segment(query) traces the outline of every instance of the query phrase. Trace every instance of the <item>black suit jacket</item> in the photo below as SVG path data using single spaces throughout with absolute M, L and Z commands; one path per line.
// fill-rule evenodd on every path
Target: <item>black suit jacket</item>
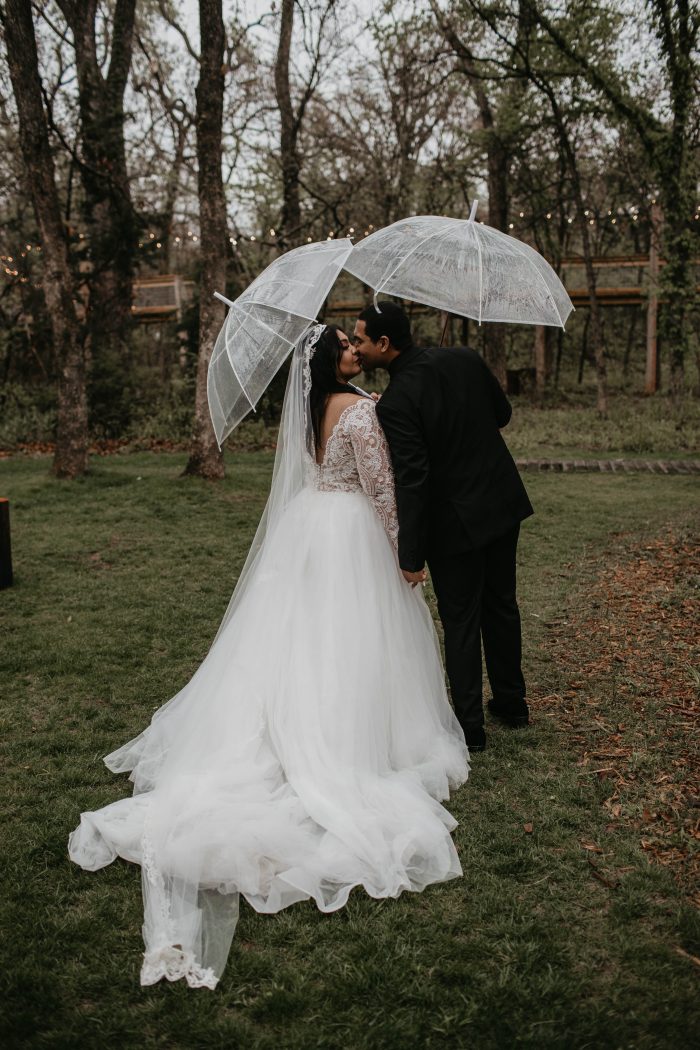
M 389 366 L 390 382 L 376 409 L 389 444 L 395 476 L 399 531 L 399 563 L 405 569 L 418 572 L 431 557 L 442 556 L 485 545 L 534 512 L 517 469 L 499 430 L 509 422 L 512 408 L 493 374 L 478 353 L 467 348 L 413 349 L 401 353 Z

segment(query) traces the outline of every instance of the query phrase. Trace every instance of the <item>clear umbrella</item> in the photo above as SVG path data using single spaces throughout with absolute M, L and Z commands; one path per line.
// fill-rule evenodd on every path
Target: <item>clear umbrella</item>
M 311 243 L 290 251 L 274 260 L 234 302 L 215 292 L 230 308 L 215 344 L 208 370 L 208 400 L 213 426 L 219 445 L 257 403 L 260 397 L 296 343 L 316 320 L 316 315 L 353 248 L 349 239 Z
M 491 227 L 474 221 L 475 201 L 470 218 L 465 220 L 436 216 L 417 216 L 401 220 L 372 234 L 355 246 L 344 268 L 374 289 L 376 306 L 378 293 L 401 297 L 482 322 L 486 321 L 522 323 L 563 327 L 573 306 L 558 276 L 548 262 L 532 247 Z

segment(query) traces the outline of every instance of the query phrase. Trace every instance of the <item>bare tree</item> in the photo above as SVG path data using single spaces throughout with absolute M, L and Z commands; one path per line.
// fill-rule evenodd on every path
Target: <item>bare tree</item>
M 74 287 L 70 268 L 67 238 L 60 214 L 60 208 L 44 107 L 30 0 L 8 0 L 1 14 L 6 36 L 9 68 L 18 112 L 20 144 L 43 249 L 42 285 L 51 322 L 53 342 L 59 369 L 57 442 L 53 465 L 54 472 L 61 477 L 74 478 L 86 472 L 88 455 L 87 410 L 84 349 L 74 304 Z
M 226 288 L 227 217 L 222 170 L 222 131 L 225 76 L 224 71 L 225 30 L 223 21 L 221 0 L 199 0 L 200 22 L 200 74 L 196 94 L 196 119 L 201 257 L 201 269 L 199 311 L 199 341 L 193 437 L 185 473 L 213 479 L 221 478 L 224 474 L 223 456 L 217 444 L 210 418 L 207 395 L 207 372 L 214 343 L 224 318 L 223 305 L 212 296 L 215 290 Z
M 495 60 L 501 77 L 513 78 L 521 85 L 530 81 L 548 102 L 556 141 L 562 156 L 565 160 L 572 189 L 583 252 L 590 307 L 589 334 L 596 372 L 597 390 L 597 409 L 604 416 L 608 411 L 607 371 L 600 304 L 596 291 L 596 279 L 587 212 L 584 202 L 579 163 L 569 125 L 581 107 L 580 94 L 576 89 L 576 81 L 582 78 L 575 68 L 552 60 L 551 52 L 533 37 L 537 23 L 530 0 L 517 0 L 505 9 L 496 8 L 479 0 L 467 0 L 468 8 L 491 32 L 496 47 L 502 50 L 504 56 Z M 563 102 L 558 86 L 564 80 L 569 98 Z
M 654 111 L 655 99 L 650 102 L 634 96 L 617 70 L 595 58 L 588 47 L 590 28 L 588 16 L 572 19 L 565 10 L 562 19 L 546 12 L 540 0 L 525 0 L 532 15 L 561 53 L 585 75 L 592 87 L 604 97 L 624 124 L 635 132 L 657 181 L 657 195 L 664 213 L 663 239 L 667 262 L 662 276 L 668 300 L 663 317 L 663 330 L 670 350 L 672 387 L 676 400 L 680 397 L 684 382 L 684 360 L 692 344 L 691 315 L 697 298 L 692 253 L 694 236 L 692 226 L 698 175 L 698 149 L 700 137 L 697 102 L 700 73 L 697 56 L 700 33 L 700 18 L 697 7 L 691 0 L 648 0 L 646 6 L 651 15 L 650 24 L 658 41 L 668 94 L 670 119 L 659 118 Z
M 318 8 L 311 4 L 298 5 L 298 0 L 281 0 L 279 39 L 274 71 L 275 95 L 279 111 L 280 129 L 280 156 L 282 180 L 282 209 L 277 234 L 277 242 L 280 248 L 288 248 L 300 239 L 302 227 L 302 213 L 300 197 L 300 178 L 302 169 L 299 142 L 308 106 L 314 96 L 324 72 L 326 53 L 329 48 L 328 32 L 336 6 L 336 0 L 323 0 Z M 301 81 L 296 104 L 293 95 L 291 51 L 294 34 L 295 5 L 299 7 L 302 18 L 302 52 L 308 64 L 308 69 Z

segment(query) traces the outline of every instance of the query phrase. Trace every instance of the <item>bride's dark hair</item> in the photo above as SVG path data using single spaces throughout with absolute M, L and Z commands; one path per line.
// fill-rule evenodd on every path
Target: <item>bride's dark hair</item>
M 328 397 L 334 393 L 348 393 L 348 388 L 346 383 L 338 379 L 338 366 L 344 350 L 338 338 L 338 326 L 327 324 L 316 345 L 310 360 L 311 385 L 309 405 L 316 449 L 321 447 L 321 425 Z

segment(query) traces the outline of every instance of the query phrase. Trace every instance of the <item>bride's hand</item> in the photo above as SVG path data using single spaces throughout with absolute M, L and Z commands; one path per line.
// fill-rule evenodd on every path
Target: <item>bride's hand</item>
M 425 569 L 416 572 L 412 572 L 402 569 L 401 571 L 404 578 L 414 588 L 418 583 L 425 584 L 427 578 L 427 574 Z

